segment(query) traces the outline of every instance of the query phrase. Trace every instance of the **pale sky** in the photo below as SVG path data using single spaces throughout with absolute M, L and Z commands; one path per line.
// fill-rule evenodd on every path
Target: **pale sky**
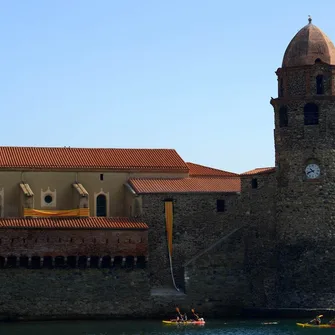
M 310 13 L 314 23 L 335 41 L 335 1 L 325 0 L 321 2 L 307 0 L 287 1 L 162 0 L 96 0 L 60 0 L 56 1 L 34 0 L 0 1 L 0 38 L 2 46 L 0 56 L 0 92 L 1 128 L 0 145 L 138 148 L 175 148 L 184 160 L 234 172 L 241 172 L 262 166 L 274 166 L 273 111 L 269 97 L 277 97 L 277 80 L 275 72 L 280 66 L 285 49 L 298 30 L 308 23 L 307 18 Z

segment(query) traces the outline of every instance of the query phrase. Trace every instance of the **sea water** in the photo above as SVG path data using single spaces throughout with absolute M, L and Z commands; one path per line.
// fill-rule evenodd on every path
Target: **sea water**
M 0 323 L 0 335 L 4 334 L 9 335 L 110 335 L 172 335 L 181 334 L 186 335 L 190 334 L 199 335 L 288 335 L 300 334 L 309 335 L 321 331 L 328 334 L 335 333 L 335 329 L 323 329 L 303 328 L 296 326 L 296 322 L 304 322 L 309 320 L 208 320 L 205 325 L 164 325 L 158 320 L 147 321 L 119 320 L 117 321 L 72 321 L 62 322 L 63 321 L 52 322 L 48 321 L 42 322 Z M 279 322 L 276 324 L 263 324 L 267 322 Z

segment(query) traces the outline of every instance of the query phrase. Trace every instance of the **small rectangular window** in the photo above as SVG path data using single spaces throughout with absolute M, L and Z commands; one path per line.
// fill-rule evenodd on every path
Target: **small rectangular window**
M 104 175 L 102 174 L 100 174 L 100 181 L 103 181 L 104 179 Z
M 317 93 L 318 95 L 323 94 L 324 94 L 324 79 L 322 75 L 318 75 L 316 78 L 316 87 Z
M 224 212 L 225 210 L 225 200 L 221 199 L 218 199 L 217 202 L 217 212 Z
M 251 181 L 251 185 L 253 189 L 257 189 L 258 187 L 258 182 L 257 178 L 253 178 Z

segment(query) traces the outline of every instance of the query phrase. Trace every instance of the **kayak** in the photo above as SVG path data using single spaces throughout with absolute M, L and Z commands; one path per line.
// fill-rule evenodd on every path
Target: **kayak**
M 181 322 L 176 321 L 168 320 L 170 321 L 166 320 L 161 321 L 165 324 L 173 324 L 190 325 L 204 325 L 205 323 L 205 321 L 179 321 Z
M 326 324 L 316 325 L 305 323 L 296 323 L 296 325 L 301 327 L 318 328 L 335 328 L 335 325 Z

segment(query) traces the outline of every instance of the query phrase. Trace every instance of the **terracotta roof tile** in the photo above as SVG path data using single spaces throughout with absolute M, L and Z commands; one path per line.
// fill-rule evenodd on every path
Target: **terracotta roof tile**
M 298 31 L 289 44 L 285 52 L 283 60 L 282 67 L 302 66 L 307 65 L 311 65 L 315 64 L 315 60 L 319 58 L 323 62 L 331 65 L 335 65 L 335 48 L 332 42 L 327 35 L 316 26 L 310 23 Z
M 276 168 L 274 167 L 266 167 L 262 168 L 258 168 L 245 172 L 241 174 L 240 175 L 240 176 L 244 176 L 260 174 L 269 174 L 275 172 Z
M 0 147 L 0 169 L 16 168 L 25 169 L 104 169 L 127 170 L 163 171 L 188 172 L 188 168 L 186 164 L 174 149 L 129 149 L 95 148 L 41 147 Z
M 215 192 L 240 192 L 241 189 L 240 178 L 210 178 L 192 177 L 190 178 L 168 179 L 130 179 L 129 183 L 136 193 L 140 194 L 147 193 L 197 193 L 204 192 L 208 193 Z
M 140 220 L 129 218 L 108 218 L 104 217 L 68 218 L 51 218 L 45 217 L 47 218 L 0 218 L 0 228 L 29 228 L 52 229 L 148 229 L 148 225 Z
M 198 176 L 199 177 L 229 177 L 227 176 L 234 177 L 238 177 L 239 175 L 235 173 L 230 172 L 209 167 L 193 163 L 188 162 L 186 163 L 189 168 L 189 175 L 192 177 Z

